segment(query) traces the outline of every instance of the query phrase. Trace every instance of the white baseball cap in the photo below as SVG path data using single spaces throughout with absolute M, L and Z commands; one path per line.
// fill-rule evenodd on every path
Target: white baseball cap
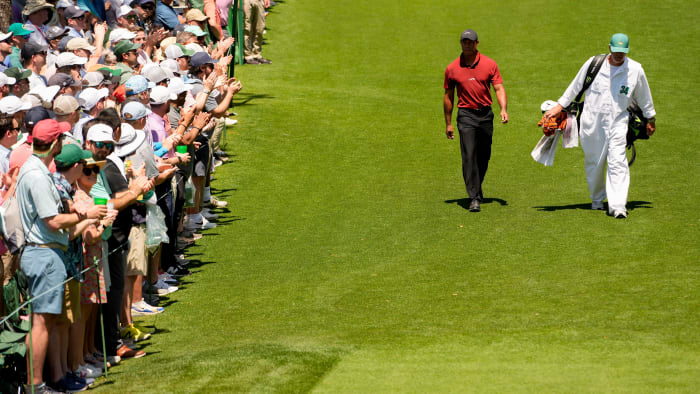
M 89 128 L 87 135 L 87 140 L 97 142 L 110 142 L 114 143 L 113 136 L 113 131 L 111 127 L 105 124 L 96 124 Z
M 141 74 L 145 76 L 149 81 L 154 83 L 158 83 L 164 80 L 172 77 L 171 73 L 167 70 L 160 67 L 158 63 L 148 63 L 142 68 Z
M 93 71 L 85 74 L 83 78 L 83 85 L 86 87 L 96 87 L 100 85 L 104 80 L 104 75 L 100 72 Z
M 12 36 L 13 33 L 11 32 L 7 32 L 9 33 L 0 33 L 0 41 L 4 41 Z
M 109 38 L 109 42 L 117 42 L 123 40 L 130 40 L 136 37 L 136 33 L 130 31 L 130 30 L 123 28 L 118 28 L 111 31 Z
M 186 45 L 185 44 L 185 48 L 192 50 L 194 53 L 201 52 L 205 52 L 204 48 L 203 48 L 199 45 L 195 43 L 190 43 Z
M 5 74 L 1 72 L 0 73 L 0 87 L 4 86 L 5 85 L 13 85 L 16 83 L 16 79 L 8 76 Z
M 121 157 L 127 156 L 135 152 L 140 145 L 145 141 L 145 132 L 142 130 L 137 130 L 127 123 L 121 123 L 121 134 L 120 139 L 115 148 L 115 153 Z
M 174 78 L 174 74 L 179 74 L 180 73 L 180 69 L 179 65 L 176 60 L 172 59 L 167 59 L 160 62 L 160 67 L 172 74 L 173 74 L 170 78 Z
M 88 111 L 95 107 L 96 104 L 101 100 L 109 96 L 109 89 L 105 88 L 97 89 L 91 87 L 82 90 L 78 96 L 78 101 L 83 110 Z
M 70 52 L 63 52 L 58 55 L 56 61 L 56 67 L 58 68 L 71 65 L 83 65 L 87 62 L 88 58 L 78 56 Z
M 22 101 L 19 97 L 15 96 L 7 96 L 0 99 L 0 112 L 6 115 L 12 115 L 18 112 L 23 111 L 29 110 L 32 104 L 27 101 Z
M 53 85 L 51 86 L 36 86 L 29 90 L 28 94 L 33 95 L 37 97 L 44 102 L 48 103 L 52 103 L 58 92 L 62 87 L 57 85 Z
M 128 15 L 128 14 L 132 12 L 134 10 L 128 5 L 121 5 L 116 11 L 116 16 L 117 18 Z
M 192 91 L 193 87 L 191 84 L 186 84 L 182 78 L 178 77 L 170 78 L 170 82 L 168 87 L 171 93 L 176 96 L 184 92 Z
M 156 86 L 151 90 L 150 97 L 150 103 L 158 105 L 163 104 L 170 100 L 177 100 L 177 95 L 171 92 L 170 88 L 163 86 Z

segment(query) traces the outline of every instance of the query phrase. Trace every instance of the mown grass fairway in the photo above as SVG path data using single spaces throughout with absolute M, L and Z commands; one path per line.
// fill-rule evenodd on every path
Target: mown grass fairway
M 189 253 L 203 262 L 156 321 L 161 330 L 144 349 L 149 356 L 119 365 L 97 391 L 145 392 L 695 392 L 700 385 L 700 292 L 698 122 L 700 118 L 700 29 L 697 23 L 698 1 L 578 2 L 522 1 L 483 1 L 285 0 L 270 13 L 263 55 L 274 62 L 269 66 L 240 66 L 235 70 L 244 87 L 236 100 L 240 123 L 228 131 L 227 141 L 232 160 L 217 170 L 215 185 L 231 210 Z M 630 35 L 630 57 L 644 64 L 658 113 L 657 134 L 640 144 L 632 173 L 628 220 L 615 220 L 590 209 L 581 149 L 559 150 L 553 168 L 535 163 L 528 155 L 541 135 L 536 126 L 541 101 L 558 98 L 587 57 L 606 51 L 610 35 L 621 31 Z M 444 67 L 459 54 L 458 35 L 468 26 L 478 31 L 481 51 L 499 62 L 509 100 L 510 124 L 495 127 L 492 161 L 483 189 L 489 202 L 478 215 L 466 211 L 458 142 L 445 140 L 442 104 Z

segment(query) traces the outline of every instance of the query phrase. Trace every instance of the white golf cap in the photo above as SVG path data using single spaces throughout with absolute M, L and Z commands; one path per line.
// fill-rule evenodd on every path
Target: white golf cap
M 195 43 L 190 43 L 184 46 L 186 47 L 186 48 L 191 50 L 195 52 L 195 53 L 200 52 L 205 52 L 204 48 L 203 48 L 199 45 Z
M 71 51 L 79 49 L 84 49 L 89 51 L 93 53 L 96 48 L 94 46 L 90 45 L 88 41 L 86 39 L 82 38 L 72 38 L 67 42 L 66 47 L 67 50 Z
M 7 96 L 0 99 L 0 113 L 7 115 L 12 115 L 18 112 L 23 111 L 29 110 L 31 108 L 31 104 L 27 101 L 22 101 L 19 97 L 15 96 Z
M 184 53 L 181 48 L 177 45 L 170 45 L 166 48 L 165 53 L 167 59 L 176 59 L 184 56 Z
M 130 40 L 136 37 L 136 33 L 132 32 L 127 29 L 123 28 L 118 28 L 111 31 L 109 38 L 109 42 L 118 42 L 122 40 Z
M 37 97 L 41 100 L 47 103 L 52 103 L 58 92 L 61 88 L 61 86 L 55 85 L 50 86 L 37 86 L 31 89 L 27 94 L 33 95 Z
M 193 87 L 191 84 L 186 84 L 182 78 L 178 77 L 171 78 L 171 79 L 168 87 L 171 93 L 176 96 L 184 92 L 192 91 Z
M 63 52 L 58 55 L 56 61 L 56 67 L 60 68 L 61 67 L 73 65 L 83 65 L 87 62 L 88 58 L 78 56 L 70 52 Z
M 26 94 L 22 96 L 21 100 L 29 104 L 31 108 L 36 107 L 40 107 L 44 106 L 41 99 L 35 95 L 28 93 L 26 93 Z M 50 105 L 48 109 L 51 109 Z
M 92 71 L 94 72 L 87 72 L 83 78 L 83 86 L 88 87 L 96 87 L 100 85 L 104 80 L 104 75 L 100 72 Z
M 117 18 L 125 16 L 132 12 L 134 10 L 128 5 L 121 5 L 116 11 L 116 16 Z
M 179 65 L 176 60 L 172 59 L 167 59 L 160 62 L 159 66 L 171 74 L 173 74 L 170 78 L 172 78 L 175 76 L 174 74 L 179 74 L 180 70 Z
M 90 88 L 86 88 L 80 92 L 78 97 L 78 101 L 83 110 L 89 111 L 101 100 L 109 96 L 109 89 L 105 88 L 100 89 Z
M 161 67 L 160 67 L 158 63 L 148 63 L 142 68 L 141 74 L 145 76 L 149 81 L 157 84 L 161 82 L 166 79 L 170 78 L 167 71 Z
M 111 127 L 105 124 L 96 124 L 89 128 L 87 135 L 87 140 L 97 142 L 110 142 L 114 143 L 113 136 L 113 131 Z
M 168 87 L 162 86 L 156 86 L 151 90 L 150 97 L 150 103 L 157 105 L 163 104 L 170 100 L 177 100 L 177 95 L 172 93 Z
M 4 86 L 5 85 L 13 85 L 16 83 L 16 79 L 11 77 L 9 77 L 5 74 L 1 72 L 0 73 L 0 87 Z
M 68 0 L 59 0 L 56 5 L 56 9 L 65 8 L 67 8 L 73 5 L 74 5 L 72 1 Z
M 12 34 L 11 32 L 5 33 L 1 33 L 0 31 L 0 41 L 4 41 L 12 36 Z

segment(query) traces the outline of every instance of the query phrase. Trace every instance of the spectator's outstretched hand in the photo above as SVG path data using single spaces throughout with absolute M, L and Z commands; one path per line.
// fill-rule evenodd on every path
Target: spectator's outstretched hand
M 201 130 L 209 121 L 211 114 L 210 114 L 206 112 L 200 112 L 195 118 L 193 122 L 192 121 L 192 126 Z
M 194 116 L 194 112 L 195 108 L 194 107 L 190 107 L 185 109 L 183 108 L 180 109 L 181 115 L 180 123 L 187 127 L 190 125 Z
M 233 94 L 235 94 L 241 90 L 242 88 L 241 82 L 236 80 L 235 78 L 230 78 L 232 79 L 229 79 L 227 84 L 229 92 Z

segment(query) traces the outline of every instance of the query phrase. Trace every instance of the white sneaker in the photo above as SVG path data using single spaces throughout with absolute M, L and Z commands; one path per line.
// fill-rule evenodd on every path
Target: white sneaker
M 178 290 L 178 287 L 174 286 L 171 286 L 167 284 L 163 281 L 159 279 L 153 286 L 157 291 L 158 295 L 166 295 L 174 292 Z
M 204 206 L 209 206 L 215 208 L 223 208 L 227 207 L 228 203 L 226 201 L 220 200 L 213 196 L 212 196 L 210 200 L 206 202 L 203 203 Z
M 220 159 L 215 159 L 214 162 L 214 168 L 218 167 L 222 165 L 223 165 L 223 161 L 219 160 Z
M 232 126 L 238 123 L 238 120 L 229 118 L 225 118 L 225 125 L 228 126 Z
M 616 219 L 623 219 L 627 218 L 627 212 L 625 211 L 615 211 L 613 215 Z
M 219 218 L 219 216 L 218 215 L 211 212 L 209 208 L 205 208 L 201 210 L 200 214 L 205 218 L 208 220 L 215 220 Z
M 205 230 L 215 228 L 217 225 L 214 223 L 209 222 L 206 218 L 202 217 L 202 220 L 200 229 Z
M 139 311 L 140 315 L 149 315 L 162 313 L 165 309 L 161 307 L 156 307 L 146 303 L 144 299 L 141 299 L 140 301 L 132 303 L 132 315 L 134 315 L 134 310 Z
M 73 373 L 81 378 L 86 379 L 90 378 L 93 379 L 98 377 L 102 375 L 102 370 L 88 364 L 84 364 L 79 366 Z

